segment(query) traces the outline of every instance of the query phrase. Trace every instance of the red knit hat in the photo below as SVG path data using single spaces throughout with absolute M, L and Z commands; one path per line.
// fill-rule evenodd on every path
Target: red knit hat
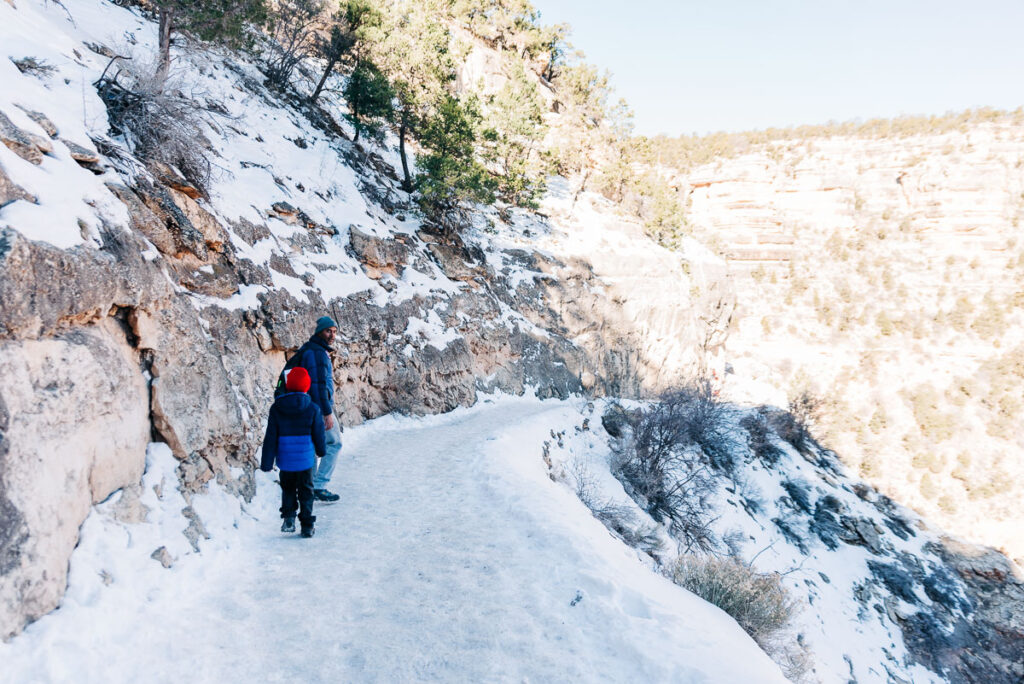
M 285 386 L 287 391 L 292 392 L 308 392 L 311 385 L 311 380 L 307 370 L 299 365 L 287 371 L 286 378 L 286 382 Z

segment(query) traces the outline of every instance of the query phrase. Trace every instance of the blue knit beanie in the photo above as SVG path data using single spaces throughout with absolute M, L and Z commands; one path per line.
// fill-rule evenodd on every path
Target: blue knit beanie
M 322 316 L 317 321 L 316 329 L 314 334 L 318 334 L 324 330 L 333 327 L 338 327 L 335 321 L 331 317 L 327 316 Z

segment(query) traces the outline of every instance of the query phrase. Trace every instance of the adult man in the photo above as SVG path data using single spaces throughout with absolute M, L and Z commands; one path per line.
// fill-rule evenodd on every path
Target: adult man
M 286 366 L 303 366 L 310 376 L 311 386 L 308 393 L 313 402 L 319 407 L 323 415 L 326 432 L 325 454 L 321 459 L 313 480 L 315 498 L 320 501 L 329 502 L 337 501 L 340 496 L 325 489 L 331 478 L 339 452 L 342 446 L 340 425 L 334 415 L 333 408 L 334 387 L 333 386 L 332 347 L 338 328 L 334 320 L 328 316 L 323 316 L 317 320 L 315 332 L 305 344 L 299 349 Z

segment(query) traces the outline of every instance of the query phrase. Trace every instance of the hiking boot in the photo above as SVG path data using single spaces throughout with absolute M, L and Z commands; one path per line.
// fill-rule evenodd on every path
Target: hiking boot
M 301 530 L 301 537 L 306 538 L 310 538 L 314 536 L 315 530 L 314 525 L 302 525 Z
M 325 489 L 316 489 L 314 492 L 314 498 L 319 501 L 324 502 L 335 502 L 339 500 L 340 496 Z
M 284 518 L 281 526 L 281 532 L 286 533 L 292 533 L 296 530 L 294 517 L 288 517 Z

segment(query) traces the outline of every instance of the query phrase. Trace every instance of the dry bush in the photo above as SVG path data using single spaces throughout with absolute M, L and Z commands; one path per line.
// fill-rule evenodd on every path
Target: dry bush
M 671 532 L 688 549 L 711 550 L 716 545 L 710 525 L 712 521 L 710 499 L 714 486 L 712 467 L 717 463 L 724 464 L 731 457 L 728 446 L 731 442 L 725 426 L 722 405 L 713 400 L 709 384 L 703 388 L 689 388 L 667 394 L 661 402 L 644 412 L 633 431 L 631 438 L 619 446 L 614 472 L 641 507 L 657 521 L 669 524 Z
M 36 58 L 32 56 L 27 56 L 20 59 L 10 59 L 21 73 L 26 74 L 42 79 L 48 78 L 57 72 L 57 68 L 44 60 Z
M 211 165 L 206 152 L 210 145 L 202 130 L 208 123 L 208 109 L 195 98 L 184 93 L 187 84 L 178 81 L 173 77 L 165 80 L 158 77 L 154 66 L 131 58 L 115 58 L 95 85 L 107 107 L 108 119 L 113 134 L 123 138 L 133 153 L 152 167 L 164 165 L 180 173 L 183 178 L 203 193 L 207 194 L 211 173 Z
M 731 411 L 728 405 L 718 400 L 711 378 L 701 377 L 692 381 L 684 388 L 667 393 L 661 400 L 661 405 L 667 414 L 674 417 L 686 442 L 700 447 L 712 467 L 729 475 L 734 473 L 738 464 L 738 448 L 742 446 L 729 420 Z
M 326 6 L 324 0 L 279 0 L 270 14 L 267 30 L 270 38 L 265 57 L 267 78 L 269 83 L 281 89 L 291 86 L 293 73 L 299 65 L 311 55 L 316 43 L 317 31 L 321 26 Z
M 788 638 L 788 627 L 799 605 L 784 588 L 779 573 L 759 573 L 735 558 L 680 556 L 669 570 L 671 579 L 676 583 L 726 612 L 757 642 L 760 647 L 780 665 L 788 678 L 794 681 L 798 680 L 809 670 L 810 660 L 805 649 L 791 643 Z
M 720 608 L 734 618 L 749 635 L 759 642 L 787 625 L 795 612 L 795 602 L 789 598 L 778 574 L 760 574 L 733 558 L 681 556 L 671 568 L 671 574 L 673 581 Z
M 821 449 L 820 445 L 812 434 L 812 430 L 821 419 L 825 406 L 825 402 L 808 391 L 804 390 L 797 393 L 795 397 L 789 401 L 788 411 L 775 411 L 767 416 L 767 422 L 780 438 L 789 443 L 801 453 L 806 455 L 815 449 Z
M 611 501 L 598 497 L 596 482 L 592 474 L 580 460 L 574 460 L 569 468 L 569 475 L 572 479 L 575 491 L 579 499 L 610 531 L 632 547 L 654 557 L 663 552 L 663 545 L 656 527 L 640 522 L 629 507 L 616 504 Z
M 758 459 L 767 467 L 774 466 L 779 460 L 783 453 L 771 440 L 770 436 L 772 429 L 765 413 L 759 412 L 745 416 L 740 422 L 740 426 L 744 428 L 748 434 L 747 442 L 751 452 Z

